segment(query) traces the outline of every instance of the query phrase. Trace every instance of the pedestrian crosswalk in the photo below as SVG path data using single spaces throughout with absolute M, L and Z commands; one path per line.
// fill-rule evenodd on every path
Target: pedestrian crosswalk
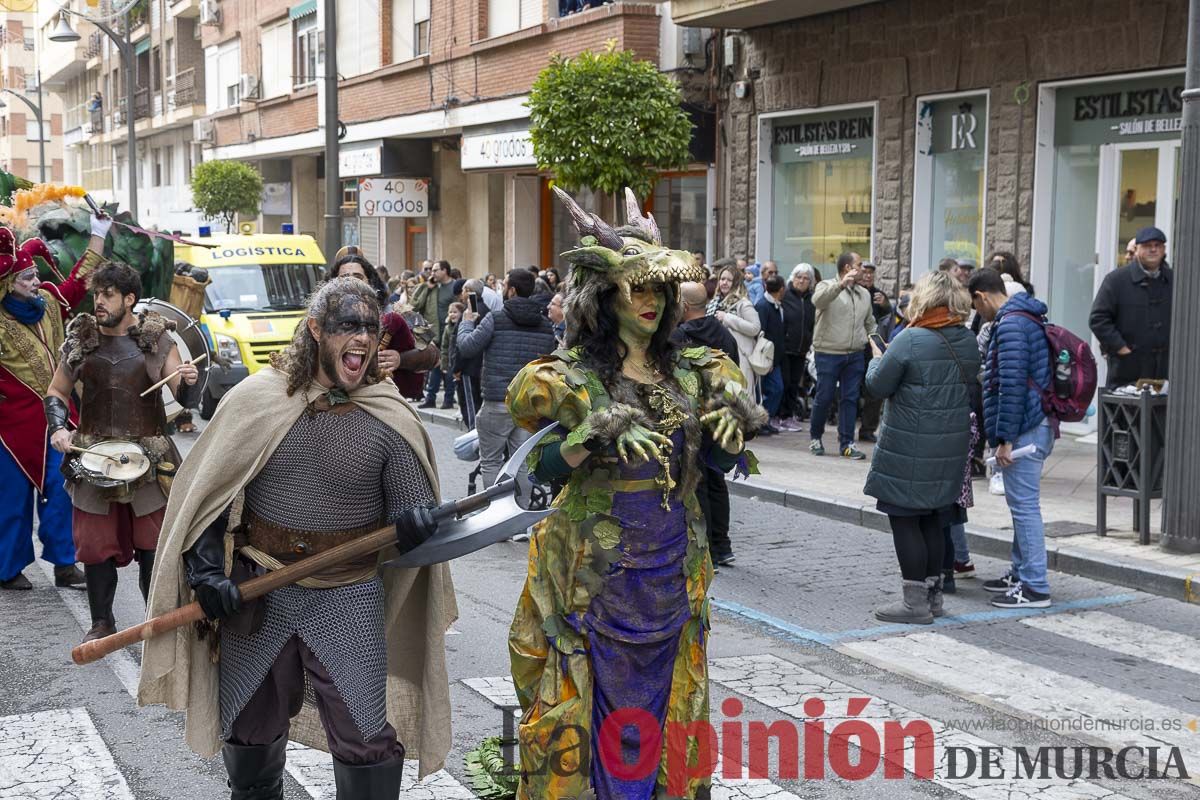
M 810 755 L 821 757 L 824 780 L 839 780 L 835 750 L 850 764 L 877 763 L 870 779 L 883 779 L 882 796 L 918 797 L 916 777 L 927 777 L 941 792 L 975 800 L 1123 800 L 1147 796 L 1144 784 L 1082 774 L 1012 770 L 1042 744 L 1176 750 L 1189 772 L 1200 772 L 1200 699 L 1181 682 L 1178 703 L 1161 690 L 1179 677 L 1200 675 L 1200 639 L 1180 632 L 1188 626 L 1177 621 L 1172 631 L 1151 623 L 1155 615 L 1099 606 L 1002 621 L 1009 636 L 975 636 L 976 627 L 909 629 L 893 635 L 832 641 L 828 645 L 852 662 L 787 649 L 710 659 L 711 721 L 722 742 L 712 793 L 714 800 L 795 800 L 810 794 L 803 788 Z M 88 710 L 81 707 L 0 717 L 0 800 L 132 800 L 136 797 Z M 288 748 L 288 772 L 312 800 L 336 800 L 330 755 L 293 743 Z M 462 754 L 454 750 L 445 769 L 418 783 L 416 762 L 407 762 L 401 800 L 469 800 L 475 794 L 455 777 Z M 799 773 L 787 774 L 781 746 L 787 726 L 774 730 L 769 774 L 750 778 L 752 723 L 788 723 L 795 735 Z M 517 699 L 509 676 L 468 677 L 460 682 L 498 707 L 516 707 Z M 1157 690 L 1092 674 L 1082 662 L 1106 660 L 1157 675 Z M 131 696 L 136 692 L 136 658 L 125 652 L 108 662 Z M 991 777 L 951 758 L 988 752 L 1009 769 Z M 957 699 L 930 703 L 913 693 L 911 679 Z M 63 599 L 83 625 L 86 610 L 78 593 L 63 593 Z M 732 751 L 724 737 L 729 723 L 740 725 L 742 739 Z M 1176 781 L 1170 796 L 1200 796 L 1200 791 Z M 1072 657 L 1059 660 L 1038 653 L 1039 642 Z M 819 722 L 819 748 L 810 751 L 806 738 Z M 1036 636 L 1028 647 L 1005 647 L 1006 640 Z M 882 670 L 862 678 L 862 663 Z M 902 725 L 911 735 L 888 739 Z M 889 791 L 887 776 L 905 779 Z M 920 739 L 920 725 L 927 725 L 931 737 Z
M 1136 622 L 1105 612 L 1099 611 L 1087 614 L 1049 615 L 1022 620 L 1025 625 L 1098 647 L 1184 671 L 1200 674 L 1200 660 L 1196 652 L 1200 644 L 1197 639 L 1140 622 Z
M 134 796 L 87 711 L 82 707 L 0 717 L 0 800 L 133 800 Z
M 937 633 L 917 633 L 908 635 L 842 645 L 837 649 L 891 671 L 903 673 L 925 683 L 939 686 L 991 708 L 1023 718 L 1041 721 L 1048 730 L 1064 729 L 1083 741 L 1095 741 L 1118 749 L 1126 747 L 1179 748 L 1186 763 L 1200 766 L 1200 737 L 1186 727 L 1187 715 L 1173 708 L 1061 672 Z M 1136 627 L 1111 629 L 1118 646 L 1132 646 L 1132 640 L 1119 639 L 1120 631 L 1141 634 Z

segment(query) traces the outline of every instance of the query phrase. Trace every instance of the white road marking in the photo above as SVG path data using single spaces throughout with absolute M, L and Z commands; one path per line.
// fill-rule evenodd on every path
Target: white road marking
M 316 800 L 334 800 L 336 793 L 330 754 L 289 741 L 287 755 L 287 770 L 306 791 Z M 406 760 L 401 789 L 400 800 L 474 800 L 474 795 L 445 770 L 429 775 L 424 782 L 416 782 L 419 766 L 416 760 Z
M 801 800 L 798 796 L 777 786 L 768 779 L 756 778 L 727 779 L 714 774 L 712 785 L 712 800 Z M 474 690 L 497 706 L 506 707 L 518 706 L 517 694 L 510 676 L 463 679 L 462 683 Z
M 140 665 L 125 648 L 105 657 L 102 662 L 109 666 L 130 696 L 136 699 L 140 672 Z M 72 615 L 77 620 L 82 632 L 86 633 L 92 626 L 91 615 L 85 592 L 72 589 L 56 587 L 58 594 Z M 46 577 L 50 586 L 54 586 L 53 565 L 39 558 L 36 562 Z
M 1075 614 L 1049 615 L 1023 619 L 1022 623 L 1031 627 L 1098 647 L 1200 675 L 1200 661 L 1195 657 L 1200 645 L 1200 639 L 1136 622 L 1103 611 L 1089 611 Z
M 735 692 L 777 710 L 799 722 L 811 718 L 803 711 L 806 699 L 819 698 L 826 706 L 819 718 L 825 723 L 826 736 L 830 737 L 841 722 L 851 718 L 867 722 L 875 730 L 881 742 L 886 740 L 884 724 L 890 722 L 905 724 L 918 720 L 927 721 L 934 733 L 933 782 L 966 797 L 980 800 L 1002 798 L 1013 800 L 1064 800 L 1082 798 L 1114 800 L 1124 797 L 1099 785 L 1082 780 L 1012 776 L 1014 760 L 1012 751 L 1006 747 L 1000 761 L 1008 773 L 1007 777 L 985 779 L 976 775 L 959 779 L 948 778 L 947 752 L 950 747 L 967 748 L 978 754 L 981 747 L 998 747 L 994 743 L 954 728 L 909 709 L 814 672 L 773 655 L 756 655 L 716 659 L 710 662 L 710 679 Z M 914 742 L 906 740 L 904 753 L 905 771 L 911 773 L 915 767 Z M 861 705 L 864 699 L 869 701 L 861 712 L 851 717 L 847 712 L 852 702 Z M 880 752 L 881 762 L 875 774 L 882 775 L 884 757 Z M 802 730 L 798 735 L 803 748 L 804 734 Z M 854 745 L 861 744 L 861 739 L 853 738 Z M 826 764 L 826 777 L 832 775 Z
M 0 798 L 10 800 L 130 800 L 134 798 L 106 745 L 85 709 L 75 708 L 0 717 Z
M 288 743 L 287 771 L 316 800 L 335 798 L 331 755 L 293 742 Z M 469 800 L 475 796 L 444 770 L 428 776 L 424 782 L 416 783 L 419 765 L 414 761 L 406 761 L 402 789 L 401 800 Z M 126 649 L 108 655 L 103 661 L 109 666 L 130 696 L 136 700 L 141 667 Z M 59 595 L 84 632 L 92 626 L 85 593 L 70 589 L 58 588 Z M 53 587 L 53 566 L 39 559 L 38 563 Z M 24 794 L 4 795 L 5 782 L 0 768 L 0 800 L 12 797 L 27 798 Z M 111 797 L 108 795 L 87 795 L 88 800 Z M 69 794 L 55 797 L 60 800 L 73 797 Z M 127 795 L 110 795 L 115 798 L 132 797 Z M 0 755 L 4 745 L 0 742 Z M 29 795 L 30 798 L 43 795 Z
M 1193 715 L 1105 687 L 1100 685 L 935 633 L 918 634 L 842 644 L 836 649 L 889 671 L 901 673 L 925 684 L 943 687 L 965 698 L 1015 716 L 1042 721 L 1051 731 L 1084 741 L 1093 741 L 1117 748 L 1131 746 L 1179 747 L 1186 765 L 1200 764 L 1200 737 L 1182 727 Z

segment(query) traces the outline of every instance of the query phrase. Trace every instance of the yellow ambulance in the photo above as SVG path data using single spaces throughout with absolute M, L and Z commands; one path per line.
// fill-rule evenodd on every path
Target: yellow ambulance
M 323 278 L 326 261 L 312 236 L 292 234 L 287 224 L 282 234 L 212 234 L 202 226 L 195 245 L 175 245 L 175 259 L 206 270 L 211 281 L 206 287 L 200 324 L 215 357 L 200 404 L 201 418 L 210 419 L 221 397 L 242 379 L 268 365 L 271 354 L 282 350 L 290 341 L 295 328 L 303 317 L 304 301 Z

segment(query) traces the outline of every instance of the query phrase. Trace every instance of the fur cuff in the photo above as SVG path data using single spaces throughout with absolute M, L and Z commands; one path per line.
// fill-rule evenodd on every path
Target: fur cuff
M 738 423 L 743 435 L 744 439 L 749 440 L 763 427 L 768 423 L 769 416 L 765 409 L 754 401 L 745 389 L 731 393 L 722 391 L 713 395 L 706 405 L 706 411 L 711 411 L 728 408 Z
M 589 452 L 596 452 L 615 442 L 620 435 L 630 430 L 637 424 L 650 429 L 652 424 L 644 412 L 636 407 L 619 403 L 615 403 L 607 407 L 593 412 L 567 436 L 567 445 L 582 444 Z

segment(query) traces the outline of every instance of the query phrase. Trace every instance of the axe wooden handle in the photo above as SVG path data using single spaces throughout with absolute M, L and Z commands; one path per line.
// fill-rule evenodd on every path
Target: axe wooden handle
M 324 570 L 361 557 L 375 553 L 396 542 L 395 526 L 389 526 L 306 558 L 295 563 L 243 582 L 238 587 L 244 601 L 254 600 L 272 591 L 297 582 Z M 180 627 L 203 619 L 205 615 L 198 602 L 192 603 L 109 636 L 80 644 L 72 650 L 72 660 L 79 665 L 91 663 L 127 646 L 156 637 Z

